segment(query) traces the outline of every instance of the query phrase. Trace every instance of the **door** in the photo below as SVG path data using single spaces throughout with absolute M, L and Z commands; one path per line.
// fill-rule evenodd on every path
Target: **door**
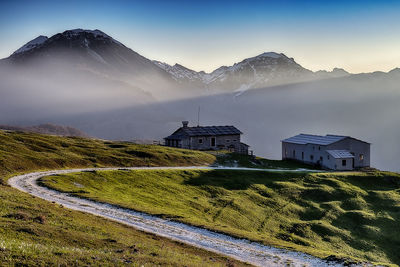
M 213 137 L 211 139 L 211 146 L 214 147 L 216 146 L 216 139 L 217 138 Z

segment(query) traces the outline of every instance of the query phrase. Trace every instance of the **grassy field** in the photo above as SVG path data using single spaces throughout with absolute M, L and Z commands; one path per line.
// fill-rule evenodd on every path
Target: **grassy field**
M 400 264 L 400 230 L 400 174 L 385 172 L 308 173 L 284 173 L 214 170 L 165 170 L 161 171 L 149 170 L 133 171 L 101 171 L 93 173 L 89 172 L 45 177 L 42 182 L 52 188 L 80 196 L 106 202 L 172 219 L 272 245 L 291 248 L 322 257 L 333 255 L 389 264 Z
M 259 157 L 253 157 L 245 155 L 238 154 L 225 151 L 211 151 L 207 152 L 217 157 L 216 163 L 213 165 L 218 165 L 232 167 L 262 168 L 263 169 L 314 169 L 314 167 L 303 163 L 291 160 L 272 160 Z
M 79 138 L 71 138 L 41 135 L 37 134 L 0 131 L 0 266 L 85 266 L 89 265 L 100 266 L 118 266 L 122 265 L 145 266 L 163 265 L 176 266 L 240 266 L 244 264 L 209 252 L 138 231 L 132 228 L 91 215 L 66 209 L 61 206 L 28 195 L 6 185 L 7 178 L 17 174 L 41 170 L 86 167 L 119 166 L 169 166 L 213 164 L 215 157 L 205 153 L 154 146 L 146 146 Z

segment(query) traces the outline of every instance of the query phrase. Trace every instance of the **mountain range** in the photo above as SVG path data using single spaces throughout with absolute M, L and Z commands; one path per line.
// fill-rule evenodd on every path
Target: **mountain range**
M 177 93 L 172 95 L 188 96 L 201 95 L 207 92 L 217 92 L 236 91 L 241 92 L 248 89 L 265 87 L 298 82 L 346 76 L 350 74 L 342 69 L 335 68 L 332 72 L 324 71 L 313 72 L 301 66 L 293 59 L 281 53 L 267 52 L 251 58 L 247 58 L 231 66 L 222 66 L 209 73 L 203 71 L 197 72 L 179 64 L 171 65 L 158 61 L 145 58 L 103 32 L 99 30 L 88 30 L 76 29 L 59 33 L 49 38 L 45 36 L 39 36 L 18 49 L 9 57 L 1 61 L 8 64 L 38 67 L 39 66 L 53 65 L 57 62 L 61 62 L 64 68 L 73 68 L 118 81 L 133 87 L 138 91 L 142 91 L 157 99 L 169 98 L 171 90 Z

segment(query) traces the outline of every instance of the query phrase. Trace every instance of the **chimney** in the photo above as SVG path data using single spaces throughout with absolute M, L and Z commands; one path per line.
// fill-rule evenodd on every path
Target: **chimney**
M 188 127 L 188 123 L 190 122 L 187 121 L 182 121 L 183 128 L 184 128 Z

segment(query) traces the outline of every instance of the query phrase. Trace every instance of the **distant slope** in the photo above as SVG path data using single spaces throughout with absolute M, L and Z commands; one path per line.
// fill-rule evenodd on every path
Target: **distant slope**
M 20 126 L 2 125 L 0 125 L 0 129 L 3 130 L 21 131 L 26 132 L 31 132 L 36 133 L 54 135 L 65 136 L 86 137 L 90 137 L 85 133 L 83 132 L 78 129 L 72 127 L 50 124 L 40 124 L 42 125 L 32 126 L 28 126 L 24 127 Z
M 291 248 L 309 253 L 320 257 L 341 258 L 352 258 L 357 260 L 380 262 L 387 264 L 400 264 L 398 249 L 400 245 L 400 229 L 398 225 L 400 218 L 400 174 L 385 172 L 376 172 L 364 173 L 358 172 L 336 173 L 284 173 L 217 170 L 135 170 L 133 171 L 103 171 L 78 173 L 45 177 L 42 181 L 49 187 L 78 196 L 114 204 L 123 207 L 159 215 L 172 220 L 180 221 L 271 245 Z

